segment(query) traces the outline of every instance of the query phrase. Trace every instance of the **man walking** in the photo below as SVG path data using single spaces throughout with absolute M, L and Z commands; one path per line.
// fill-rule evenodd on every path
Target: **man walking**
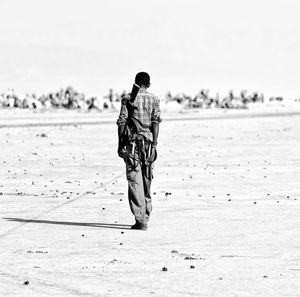
M 131 211 L 135 217 L 135 223 L 130 229 L 143 230 L 147 230 L 147 225 L 152 208 L 150 188 L 151 187 L 153 163 L 157 159 L 157 154 L 156 150 L 159 131 L 159 123 L 161 122 L 160 113 L 160 102 L 158 97 L 146 91 L 150 85 L 150 77 L 148 73 L 144 72 L 140 72 L 136 75 L 134 84 L 131 93 L 123 97 L 119 117 L 117 121 L 119 142 L 118 147 L 118 155 L 123 158 L 126 164 L 126 173 L 128 184 L 128 196 Z

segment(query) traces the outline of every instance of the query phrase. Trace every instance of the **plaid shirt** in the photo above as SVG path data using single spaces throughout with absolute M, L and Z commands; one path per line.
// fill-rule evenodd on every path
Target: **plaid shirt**
M 153 137 L 150 129 L 153 123 L 157 123 L 161 122 L 160 113 L 160 101 L 158 97 L 150 93 L 145 89 L 141 88 L 138 93 L 134 102 L 132 104 L 130 101 L 130 96 L 129 94 L 123 97 L 119 117 L 117 121 L 117 125 L 121 126 L 126 124 L 128 116 L 135 120 L 135 123 L 137 123 L 138 132 L 146 137 L 152 141 Z M 132 106 L 131 107 L 132 112 L 129 116 L 128 105 Z

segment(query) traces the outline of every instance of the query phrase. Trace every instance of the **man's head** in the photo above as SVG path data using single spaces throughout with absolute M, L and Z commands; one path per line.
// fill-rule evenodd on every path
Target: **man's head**
M 144 72 L 140 72 L 136 74 L 135 78 L 135 82 L 138 86 L 142 87 L 143 86 L 147 88 L 150 86 L 150 77 L 148 73 Z

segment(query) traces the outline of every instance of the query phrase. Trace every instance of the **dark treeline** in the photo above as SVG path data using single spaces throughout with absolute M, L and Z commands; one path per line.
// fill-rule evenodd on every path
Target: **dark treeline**
M 52 92 L 38 96 L 34 93 L 28 93 L 23 96 L 16 95 L 13 89 L 9 89 L 7 92 L 0 94 L 0 108 L 42 109 L 69 109 L 92 110 L 101 110 L 109 108 L 114 108 L 114 103 L 120 101 L 125 94 L 125 90 L 121 93 L 114 93 L 113 89 L 109 89 L 108 95 L 99 98 L 95 96 L 91 97 L 87 97 L 84 93 L 76 91 L 73 87 L 70 86 L 64 89 L 62 88 L 55 92 Z M 211 96 L 208 89 L 202 89 L 199 93 L 194 96 L 184 94 L 172 95 L 169 91 L 165 96 L 165 102 L 176 102 L 186 107 L 195 108 L 246 108 L 249 103 L 261 103 L 265 102 L 264 94 L 255 92 L 251 94 L 247 94 L 247 91 L 241 91 L 237 97 L 233 91 L 229 91 L 228 96 L 220 97 L 218 93 L 214 96 Z M 282 101 L 283 97 L 272 97 L 267 100 L 270 101 Z
M 173 96 L 170 92 L 166 94 L 166 102 L 175 101 L 188 107 L 197 108 L 247 108 L 248 103 L 264 103 L 265 101 L 264 95 L 261 93 L 255 92 L 251 94 L 247 94 L 247 91 L 243 90 L 237 97 L 232 90 L 229 91 L 228 96 L 220 97 L 218 93 L 214 96 L 211 96 L 208 89 L 202 89 L 199 93 L 194 96 L 191 96 L 184 94 L 177 95 Z M 284 99 L 281 97 L 271 97 L 268 101 L 281 101 Z
M 109 90 L 109 94 L 101 98 L 97 98 L 96 96 L 88 97 L 83 93 L 77 91 L 72 87 L 70 86 L 64 89 L 62 88 L 55 92 L 51 92 L 46 95 L 44 94 L 38 96 L 34 93 L 28 93 L 24 96 L 20 96 L 15 93 L 13 89 L 9 89 L 7 92 L 0 94 L 0 108 L 11 108 L 34 109 L 74 109 L 91 110 L 93 109 L 100 110 L 114 106 L 113 105 L 113 101 L 115 96 L 112 89 Z

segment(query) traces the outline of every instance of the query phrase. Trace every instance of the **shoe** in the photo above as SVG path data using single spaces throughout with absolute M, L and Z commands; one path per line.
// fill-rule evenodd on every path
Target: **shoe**
M 130 229 L 137 230 L 145 230 L 143 231 L 147 230 L 147 224 L 141 223 L 136 221 L 136 223 L 130 227 L 132 228 Z
M 131 229 L 134 229 L 140 225 L 140 224 L 137 220 L 134 225 L 131 226 Z

